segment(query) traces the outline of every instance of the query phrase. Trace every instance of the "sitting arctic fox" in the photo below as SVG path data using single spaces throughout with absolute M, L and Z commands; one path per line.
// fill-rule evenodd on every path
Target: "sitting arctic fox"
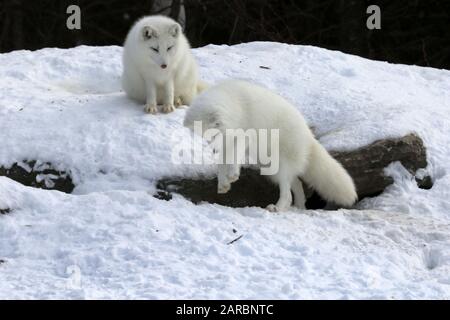
M 289 103 L 285 99 L 266 89 L 243 81 L 235 80 L 228 80 L 208 89 L 196 98 L 187 111 L 183 125 L 193 130 L 196 121 L 202 121 L 202 135 L 207 129 L 216 128 L 225 136 L 227 129 L 234 129 L 239 128 L 246 130 L 253 128 L 260 129 L 279 129 L 279 163 L 278 172 L 267 177 L 279 185 L 280 195 L 278 202 L 267 207 L 271 211 L 282 211 L 288 209 L 292 203 L 292 191 L 294 195 L 294 205 L 300 208 L 305 208 L 305 198 L 301 179 L 316 190 L 323 198 L 336 204 L 344 206 L 351 206 L 358 199 L 353 180 L 346 171 L 324 148 L 314 137 L 301 114 Z M 218 164 L 218 193 L 226 193 L 231 187 L 231 183 L 239 179 L 239 164 Z M 250 140 L 249 145 L 256 142 Z M 230 147 L 225 144 L 225 148 Z
M 128 33 L 124 44 L 122 86 L 128 96 L 140 102 L 145 104 L 145 111 L 153 114 L 157 112 L 157 104 L 163 104 L 162 110 L 167 113 L 174 111 L 175 107 L 184 104 L 189 105 L 196 94 L 204 85 L 198 82 L 198 68 L 190 49 L 188 41 L 182 32 L 181 26 L 175 21 L 167 17 L 161 16 L 148 16 L 137 21 Z

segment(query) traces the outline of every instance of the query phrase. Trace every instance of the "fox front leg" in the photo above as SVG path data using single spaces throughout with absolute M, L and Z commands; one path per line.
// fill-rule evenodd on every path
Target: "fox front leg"
M 224 194 L 228 192 L 231 188 L 231 184 L 228 177 L 228 169 L 229 171 L 228 165 L 224 164 L 219 164 L 218 167 L 218 186 L 217 193 L 222 194 Z
M 240 171 L 240 160 L 245 154 L 245 150 L 237 150 L 237 145 L 234 141 L 229 139 L 224 135 L 221 139 L 214 142 L 217 143 L 221 142 L 220 146 L 217 146 L 219 153 L 219 159 L 221 159 L 222 163 L 218 164 L 218 193 L 226 193 L 231 189 L 231 184 L 239 179 Z
M 156 87 L 153 82 L 149 81 L 146 81 L 145 86 L 146 84 L 146 104 L 144 108 L 144 111 L 148 113 L 155 114 L 157 113 L 157 108 L 156 91 Z
M 229 182 L 232 183 L 238 180 L 240 176 L 241 163 L 244 163 L 247 145 L 244 146 L 237 143 L 235 140 L 231 141 L 227 139 L 225 140 L 226 148 L 227 152 L 232 152 L 231 157 L 233 159 L 232 163 L 228 164 L 227 177 Z
M 162 87 L 163 101 L 163 112 L 168 113 L 172 112 L 175 110 L 174 101 L 174 84 L 172 80 L 168 80 Z
M 240 165 L 238 164 L 231 164 L 233 165 L 228 165 L 227 172 L 227 178 L 230 183 L 232 183 L 238 180 L 240 175 Z

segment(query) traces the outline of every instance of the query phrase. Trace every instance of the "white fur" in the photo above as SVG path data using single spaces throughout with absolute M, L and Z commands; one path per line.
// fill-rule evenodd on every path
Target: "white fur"
M 182 104 L 189 105 L 195 96 L 206 85 L 198 81 L 198 68 L 195 60 L 190 50 L 190 46 L 178 23 L 170 18 L 162 16 L 148 16 L 137 21 L 129 32 L 124 44 L 122 86 L 128 96 L 140 102 L 145 104 L 145 111 L 151 113 L 157 113 L 157 105 L 163 104 L 163 112 L 170 112 Z
M 272 211 L 279 211 L 288 209 L 292 203 L 292 190 L 295 200 L 295 205 L 300 208 L 305 208 L 305 199 L 302 184 L 299 178 L 311 186 L 323 197 L 327 200 L 343 206 L 350 206 L 358 199 L 353 181 L 346 171 L 319 143 L 314 137 L 302 115 L 289 103 L 285 99 L 266 89 L 243 81 L 235 80 L 229 80 L 208 89 L 196 98 L 187 112 L 184 122 L 185 127 L 193 128 L 194 121 L 202 121 L 203 129 L 218 128 L 224 135 L 226 129 L 279 129 L 279 172 L 269 177 L 280 186 L 280 197 L 276 205 L 269 205 L 268 209 Z M 230 165 L 223 164 L 218 166 L 218 192 L 223 193 L 229 190 L 232 182 L 237 180 L 239 176 L 239 168 L 238 164 Z

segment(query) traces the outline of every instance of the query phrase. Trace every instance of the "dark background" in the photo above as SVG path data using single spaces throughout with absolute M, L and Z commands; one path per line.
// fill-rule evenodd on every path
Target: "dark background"
M 386 0 L 380 1 L 350 0 L 286 0 L 282 1 L 266 0 L 168 0 L 166 14 L 178 18 L 183 10 L 187 27 L 185 31 L 194 48 L 211 43 L 218 44 L 231 44 L 259 40 L 263 40 L 312 45 L 338 50 L 374 59 L 398 63 L 412 64 L 450 69 L 450 0 L 420 0 L 404 1 Z M 154 0 L 131 0 L 127 1 L 109 0 L 0 0 L 0 53 L 20 49 L 28 49 L 33 50 L 45 47 L 71 47 L 82 44 L 91 45 L 121 45 L 131 24 L 139 17 L 161 11 L 161 7 L 155 9 Z M 66 25 L 66 9 L 71 3 L 81 6 L 81 30 L 67 30 Z M 381 30 L 370 30 L 366 29 L 367 7 L 372 4 L 380 5 L 381 11 Z

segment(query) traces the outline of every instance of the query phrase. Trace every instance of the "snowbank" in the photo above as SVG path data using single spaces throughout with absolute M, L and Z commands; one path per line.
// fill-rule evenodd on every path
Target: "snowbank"
M 0 55 L 0 165 L 6 166 L 23 159 L 49 161 L 62 170 L 70 169 L 77 187 L 72 195 L 28 188 L 0 176 L 0 207 L 11 207 L 11 213 L 0 216 L 0 259 L 7 261 L 0 265 L 0 298 L 391 298 L 450 298 L 450 148 L 450 71 L 383 63 L 314 47 L 258 42 L 233 46 L 209 46 L 195 50 L 204 80 L 212 83 L 231 77 L 245 79 L 265 85 L 294 103 L 315 129 L 322 143 L 329 149 L 352 149 L 386 137 L 398 137 L 416 131 L 423 139 L 428 149 L 429 171 L 435 182 L 432 190 L 420 190 L 399 165 L 389 167 L 397 182 L 381 196 L 361 202 L 358 210 L 291 212 L 272 214 L 258 208 L 231 209 L 215 205 L 194 205 L 180 197 L 168 202 L 151 198 L 155 181 L 162 176 L 198 173 L 213 174 L 214 168 L 171 164 L 171 148 L 187 133 L 181 126 L 185 110 L 153 116 L 142 113 L 143 106 L 127 99 L 120 88 L 121 47 L 79 47 L 67 50 L 47 49 L 34 52 L 20 51 Z M 241 240 L 226 244 L 241 235 Z

